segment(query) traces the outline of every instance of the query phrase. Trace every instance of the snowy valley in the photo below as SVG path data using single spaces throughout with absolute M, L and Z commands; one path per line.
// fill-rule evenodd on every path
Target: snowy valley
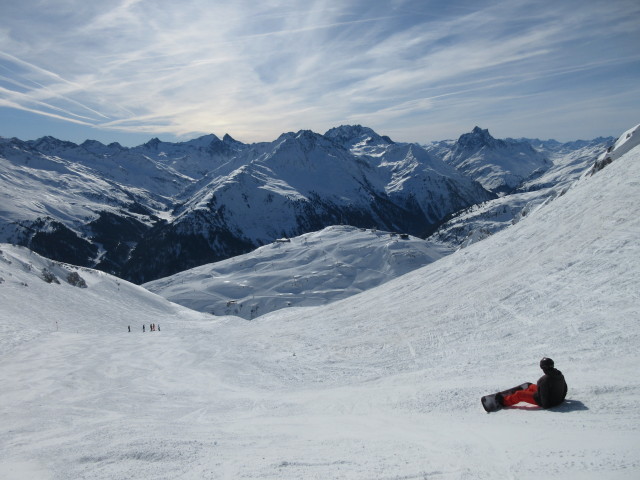
M 249 319 L 283 308 L 324 305 L 365 291 L 441 258 L 453 251 L 440 244 L 401 234 L 346 226 L 332 226 L 319 231 L 292 238 L 281 239 L 247 254 L 212 264 L 205 265 L 145 284 L 144 287 L 174 302 L 196 310 L 217 315 L 234 315 Z

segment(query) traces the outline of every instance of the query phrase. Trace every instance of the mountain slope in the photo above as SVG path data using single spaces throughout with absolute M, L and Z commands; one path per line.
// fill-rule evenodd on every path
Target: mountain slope
M 486 129 L 482 129 L 476 126 L 472 132 L 461 135 L 455 143 L 442 142 L 432 145 L 430 151 L 446 162 L 480 183 L 489 191 L 502 194 L 510 192 L 535 173 L 547 170 L 551 164 L 545 156 L 536 150 L 527 141 L 505 140 L 499 140 L 492 137 Z
M 140 283 L 165 276 L 196 266 L 245 253 L 283 236 L 295 236 L 340 223 L 425 236 L 431 233 L 446 215 L 492 197 L 482 187 L 436 159 L 416 144 L 397 144 L 365 127 L 338 127 L 328 137 L 307 131 L 285 133 L 273 142 L 245 145 L 226 135 L 221 141 L 213 134 L 182 143 L 169 143 L 154 139 L 133 149 L 91 141 L 78 145 L 48 137 L 28 142 L 12 139 L 0 139 L 0 189 L 4 206 L 0 213 L 0 240 L 24 245 L 56 259 L 100 269 Z M 375 139 L 368 154 L 344 148 L 365 133 Z
M 70 334 L 79 331 L 89 335 L 111 335 L 127 331 L 127 326 L 138 332 L 144 323 L 173 323 L 177 315 L 183 319 L 211 320 L 210 316 L 196 312 L 172 303 L 140 287 L 100 271 L 75 266 L 47 259 L 23 247 L 0 243 L 0 297 L 2 306 L 0 310 L 1 326 L 3 334 L 0 338 L 0 349 L 4 360 L 9 358 L 12 351 L 26 342 L 38 341 L 54 332 Z
M 132 249 L 159 220 L 158 216 L 172 207 L 176 196 L 196 180 L 185 174 L 197 169 L 205 169 L 224 162 L 212 145 L 222 144 L 220 140 L 203 137 L 190 142 L 174 145 L 174 157 L 169 163 L 166 153 L 158 142 L 151 142 L 135 149 L 128 149 L 116 144 L 106 146 L 93 140 L 78 145 L 48 137 L 34 141 L 24 142 L 17 139 L 0 139 L 0 181 L 3 206 L 0 210 L 0 240 L 24 245 L 56 259 L 85 266 L 92 266 L 114 273 L 120 273 L 128 260 Z
M 147 289 L 177 303 L 199 311 L 220 315 L 236 315 L 249 319 L 283 308 L 322 305 L 357 294 L 439 259 L 450 252 L 444 247 L 413 237 L 401 238 L 398 234 L 343 226 L 334 226 L 312 233 L 266 245 L 250 253 L 185 271 L 142 285 Z
M 446 215 L 493 196 L 479 185 L 429 155 L 418 146 L 392 144 L 377 156 L 355 155 L 327 137 L 308 131 L 284 134 L 275 142 L 248 149 L 233 161 L 235 169 L 221 176 L 217 172 L 173 212 L 172 220 L 153 229 L 133 252 L 123 274 L 138 283 L 169 275 L 188 268 L 242 254 L 281 237 L 293 237 L 331 225 L 342 224 L 400 232 L 421 236 L 431 233 Z
M 330 129 L 323 136 L 331 139 L 348 150 L 357 155 L 374 155 L 379 154 L 385 150 L 388 146 L 395 143 L 387 136 L 382 136 L 378 134 L 370 128 L 359 125 L 341 125 L 341 126 Z
M 547 154 L 552 164 L 548 170 L 524 182 L 512 193 L 471 207 L 457 213 L 440 227 L 431 239 L 455 248 L 468 245 L 483 239 L 517 222 L 544 203 L 551 201 L 564 193 L 572 184 L 593 167 L 594 163 L 606 150 L 612 139 L 601 139 L 601 142 L 580 142 L 581 147 L 576 149 L 577 141 L 570 144 L 558 144 Z
M 0 262 L 0 327 L 4 333 L 0 364 L 0 475 L 4 478 L 281 478 L 499 478 L 516 475 L 520 478 L 636 478 L 640 472 L 640 430 L 638 366 L 640 333 L 637 282 L 640 272 L 640 218 L 635 214 L 640 200 L 640 147 L 635 147 L 597 173 L 583 178 L 562 196 L 531 213 L 518 224 L 476 244 L 366 292 L 324 307 L 296 308 L 270 313 L 250 323 L 232 317 L 212 318 L 170 304 L 137 287 L 123 284 L 96 289 L 49 284 L 34 276 L 26 278 L 27 287 L 7 279 L 25 274 L 10 246 Z M 539 377 L 538 360 L 550 355 L 568 379 L 568 402 L 552 411 L 523 406 L 488 415 L 480 408 L 480 395 Z M 126 332 L 126 325 L 152 321 L 162 325 L 161 332 Z M 50 319 L 64 319 L 57 333 Z M 26 326 L 35 332 L 20 338 Z

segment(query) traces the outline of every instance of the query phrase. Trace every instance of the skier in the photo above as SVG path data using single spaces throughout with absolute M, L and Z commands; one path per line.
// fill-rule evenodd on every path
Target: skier
M 145 326 L 143 323 L 143 327 L 142 331 L 145 332 Z
M 537 384 L 532 384 L 526 389 L 517 391 L 509 395 L 504 395 L 500 394 L 496 395 L 496 399 L 499 404 L 503 406 L 512 406 L 520 402 L 524 402 L 539 406 L 546 409 L 559 405 L 564 401 L 567 393 L 567 385 L 564 377 L 562 373 L 554 367 L 554 362 L 551 358 L 543 357 L 540 362 L 540 367 L 545 374 L 538 380 Z
M 131 328 L 129 325 L 128 327 L 128 331 L 130 334 L 131 330 Z

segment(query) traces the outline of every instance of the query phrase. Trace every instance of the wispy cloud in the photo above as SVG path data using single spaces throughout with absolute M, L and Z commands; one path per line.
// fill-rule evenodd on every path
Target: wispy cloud
M 349 121 L 359 121 L 385 132 L 405 127 L 406 137 L 423 138 L 430 131 L 446 131 L 459 118 L 459 132 L 466 127 L 467 117 L 477 115 L 476 124 L 519 109 L 544 108 L 547 104 L 568 110 L 579 101 L 587 101 L 588 90 L 616 92 L 616 78 L 640 74 L 640 60 L 636 52 L 640 8 L 634 1 L 596 2 L 506 1 L 361 1 L 345 2 L 274 0 L 263 2 L 239 2 L 116 0 L 97 2 L 62 0 L 53 5 L 27 1 L 13 3 L 0 20 L 0 105 L 106 129 L 187 136 L 214 131 L 249 140 L 270 140 L 282 131 L 308 127 L 319 131 Z M 530 121 L 527 129 L 541 126 Z

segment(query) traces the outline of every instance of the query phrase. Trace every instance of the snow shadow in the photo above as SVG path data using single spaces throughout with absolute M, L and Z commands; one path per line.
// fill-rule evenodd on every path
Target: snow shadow
M 578 400 L 569 399 L 571 400 L 566 400 L 559 406 L 548 409 L 548 411 L 553 412 L 565 413 L 579 411 L 586 411 L 590 409 L 582 402 Z M 529 410 L 532 411 L 543 411 L 544 409 L 540 407 L 531 405 L 514 405 L 516 406 L 507 407 L 507 409 Z
M 566 400 L 560 405 L 549 410 L 564 413 L 578 411 L 586 411 L 590 409 L 582 402 L 577 400 L 569 399 L 571 400 Z

